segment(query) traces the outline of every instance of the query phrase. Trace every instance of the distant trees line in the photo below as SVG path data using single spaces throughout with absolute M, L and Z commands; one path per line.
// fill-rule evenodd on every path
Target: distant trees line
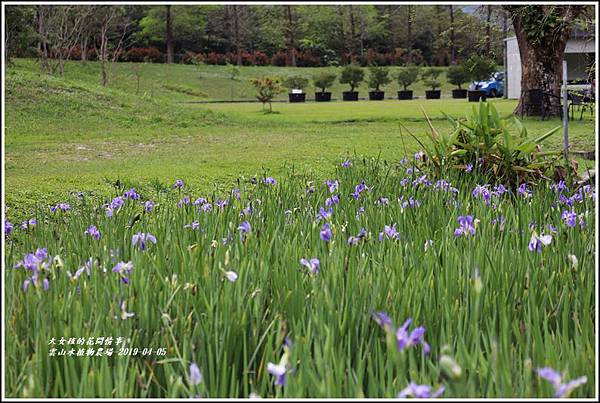
M 129 5 L 125 6 L 91 5 L 11 5 L 6 7 L 6 56 L 40 56 L 45 69 L 61 72 L 66 59 L 97 60 L 107 63 L 114 61 L 201 62 L 212 64 L 312 66 L 344 65 L 352 62 L 361 64 L 394 65 L 409 64 L 450 65 L 476 54 L 484 54 L 501 64 L 503 55 L 502 40 L 511 28 L 509 15 L 501 6 L 483 5 L 470 14 L 459 6 L 445 5 L 420 6 L 410 5 L 259 5 L 255 6 L 233 5 Z

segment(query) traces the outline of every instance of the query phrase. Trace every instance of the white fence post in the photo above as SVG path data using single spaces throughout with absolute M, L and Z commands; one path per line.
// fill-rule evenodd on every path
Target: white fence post
M 563 83 L 562 86 L 563 108 L 563 116 L 564 138 L 564 153 L 566 162 L 568 167 L 569 162 L 568 157 L 568 149 L 569 145 L 568 136 L 568 103 L 567 80 L 567 64 L 566 60 L 563 60 L 563 66 L 562 79 Z

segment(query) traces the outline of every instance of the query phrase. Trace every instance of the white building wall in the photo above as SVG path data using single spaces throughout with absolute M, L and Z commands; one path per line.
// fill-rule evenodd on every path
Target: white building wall
M 505 39 L 507 48 L 507 59 L 506 76 L 505 82 L 507 90 L 507 97 L 510 99 L 519 99 L 521 92 L 521 63 L 518 45 L 516 37 L 513 37 Z

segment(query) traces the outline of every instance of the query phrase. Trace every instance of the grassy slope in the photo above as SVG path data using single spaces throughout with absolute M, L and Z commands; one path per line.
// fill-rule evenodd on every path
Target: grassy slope
M 137 186 L 154 180 L 169 184 L 181 176 L 201 188 L 210 190 L 217 181 L 225 186 L 241 175 L 250 175 L 266 171 L 276 176 L 287 163 L 321 172 L 330 167 L 327 163 L 349 154 L 380 155 L 386 159 L 398 160 L 406 152 L 417 151 L 417 144 L 409 136 L 400 134 L 400 123 L 419 136 L 425 136 L 427 128 L 420 107 L 425 108 L 440 129 L 449 128 L 440 111 L 456 116 L 464 115 L 470 105 L 464 101 L 450 100 L 430 101 L 426 100 L 316 104 L 275 104 L 275 114 L 264 115 L 259 104 L 221 104 L 201 105 L 172 102 L 198 99 L 193 96 L 168 91 L 156 80 L 154 94 L 135 94 L 133 77 L 126 77 L 132 66 L 125 64 L 114 65 L 111 85 L 107 89 L 98 85 L 98 66 L 94 63 L 68 63 L 64 79 L 40 74 L 37 66 L 31 61 L 17 60 L 17 64 L 6 71 L 6 193 L 8 206 L 18 210 L 35 202 L 54 203 L 66 197 L 69 191 L 85 191 L 103 194 L 111 191 L 110 183 L 120 178 Z M 168 68 L 170 84 L 194 88 L 199 68 L 191 66 L 142 65 L 142 84 L 156 79 Z M 591 118 L 571 125 L 571 141 L 575 149 L 592 149 L 594 140 L 594 126 Z M 203 81 L 202 91 L 214 98 L 224 86 L 225 67 L 203 66 Z M 557 120 L 541 122 L 537 119 L 527 119 L 527 126 L 532 133 L 542 133 L 561 123 Z M 242 77 L 285 72 L 285 69 L 242 67 Z M 511 100 L 493 100 L 503 114 L 510 114 L 516 103 Z M 560 145 L 561 137 L 558 133 L 548 142 L 553 149 Z M 9 211 L 9 216 L 14 216 L 17 211 Z
M 230 67 L 205 65 L 178 65 L 131 63 L 119 63 L 112 66 L 111 73 L 112 78 L 111 86 L 132 93 L 137 92 L 137 74 L 140 76 L 139 93 L 177 101 L 194 99 L 199 101 L 218 100 L 230 100 L 232 96 L 236 99 L 254 99 L 254 89 L 250 81 L 251 78 L 263 76 L 278 76 L 283 78 L 294 75 L 300 75 L 309 78 L 310 82 L 306 91 L 311 99 L 315 90 L 311 80 L 315 73 L 322 71 L 326 68 L 284 68 L 271 66 L 259 67 L 244 66 L 240 68 L 239 80 L 233 81 L 230 77 Z M 75 79 L 99 83 L 100 68 L 98 63 L 67 62 L 65 75 L 66 79 Z M 400 67 L 390 67 L 390 76 L 394 81 L 384 88 L 387 96 L 394 96 L 399 88 L 395 79 Z M 450 96 L 450 90 L 455 87 L 446 81 L 445 68 L 441 68 L 443 72 L 438 79 L 441 83 L 444 95 Z M 337 79 L 330 90 L 334 97 L 341 97 L 341 92 L 349 89 L 346 84 L 340 84 Z M 37 69 L 37 63 L 32 60 L 18 60 L 16 65 L 30 69 Z M 425 85 L 419 81 L 410 88 L 414 90 L 414 95 L 424 97 Z M 358 88 L 361 97 L 366 97 L 369 90 L 366 81 L 368 74 L 365 68 L 365 80 Z M 339 75 L 341 68 L 332 68 L 326 69 Z M 287 94 L 280 94 L 277 99 L 287 99 Z

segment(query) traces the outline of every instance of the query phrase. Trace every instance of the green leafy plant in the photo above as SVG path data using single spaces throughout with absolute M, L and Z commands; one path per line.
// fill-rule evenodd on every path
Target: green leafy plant
M 429 126 L 432 146 L 428 146 L 415 136 L 410 134 L 423 148 L 431 164 L 438 171 L 450 168 L 463 169 L 470 164 L 478 167 L 479 172 L 488 176 L 492 182 L 507 183 L 513 185 L 527 181 L 536 181 L 556 172 L 562 151 L 542 152 L 541 143 L 561 128 L 558 126 L 537 137 L 529 136 L 526 128 L 516 116 L 500 117 L 493 104 L 481 101 L 478 106 L 474 105 L 471 113 L 465 119 L 456 119 L 445 115 L 454 128 L 447 132 L 436 130 L 424 110 L 423 111 Z
M 456 85 L 458 89 L 462 89 L 461 85 L 470 81 L 470 76 L 469 72 L 465 69 L 464 65 L 453 65 L 448 68 L 447 73 L 447 79 L 450 84 Z
M 284 82 L 284 85 L 290 90 L 295 89 L 299 89 L 303 90 L 307 87 L 309 82 L 308 78 L 307 78 L 303 76 L 291 76 L 287 78 L 286 78 Z
M 354 92 L 355 88 L 363 81 L 364 77 L 364 72 L 362 68 L 356 65 L 348 65 L 342 69 L 341 75 L 339 81 L 343 84 L 350 84 L 350 92 Z
M 324 72 L 313 76 L 313 83 L 316 88 L 320 88 L 322 92 L 326 92 L 327 88 L 331 87 L 337 76 L 333 73 Z
M 410 85 L 414 83 L 417 79 L 419 75 L 420 70 L 421 69 L 417 66 L 412 65 L 401 68 L 397 76 L 398 83 L 402 86 L 404 91 L 407 91 Z
M 422 73 L 421 78 L 425 85 L 431 89 L 431 90 L 435 90 L 440 87 L 441 83 L 437 79 L 441 73 L 440 69 L 432 68 L 426 68 Z
M 463 67 L 467 72 L 472 81 L 480 81 L 488 79 L 494 71 L 496 71 L 497 67 L 496 63 L 492 60 L 486 57 L 478 55 L 474 55 L 464 62 Z
M 272 113 L 272 101 L 274 97 L 280 93 L 284 92 L 284 88 L 281 81 L 278 77 L 264 77 L 260 78 L 256 78 L 252 79 L 252 84 L 254 85 L 258 92 L 256 96 L 259 101 L 262 102 L 263 108 L 263 112 L 265 109 L 265 104 L 268 103 L 269 105 L 269 113 Z
M 380 87 L 387 84 L 392 80 L 389 76 L 389 70 L 385 67 L 374 67 L 369 67 L 369 74 L 368 83 L 369 87 L 376 91 L 380 91 Z

